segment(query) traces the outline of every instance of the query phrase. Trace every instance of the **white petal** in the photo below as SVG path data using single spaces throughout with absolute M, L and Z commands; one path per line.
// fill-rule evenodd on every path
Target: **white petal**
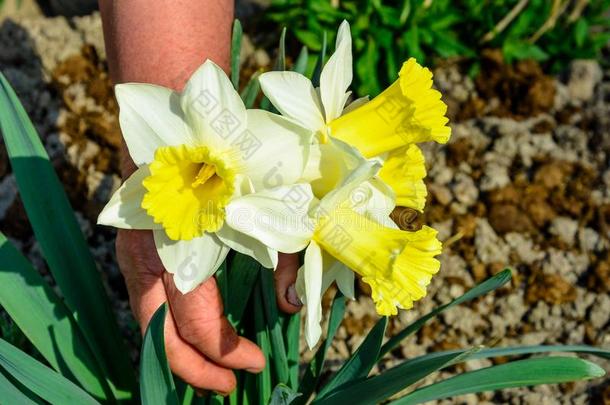
M 245 255 L 252 257 L 259 262 L 262 266 L 270 269 L 274 269 L 277 267 L 278 259 L 278 255 L 277 251 L 271 249 L 259 241 L 245 234 L 235 230 L 225 224 L 216 234 L 221 241 L 232 249 Z
M 312 236 L 313 226 L 308 216 L 313 199 L 310 186 L 306 184 L 296 184 L 288 187 L 280 187 L 236 198 L 226 207 L 226 224 L 235 230 L 250 236 L 258 240 L 273 249 L 285 253 L 293 253 L 302 250 L 309 242 Z
M 238 144 L 242 164 L 241 171 L 251 179 L 256 190 L 268 189 L 280 186 L 293 184 L 301 178 L 309 155 L 313 133 L 307 129 L 282 116 L 261 110 L 247 110 L 249 141 Z
M 128 83 L 115 86 L 115 93 L 120 108 L 119 119 L 121 130 L 131 157 L 138 166 L 142 164 L 149 163 L 153 160 L 155 150 L 159 147 L 168 145 L 191 144 L 194 139 L 186 123 L 180 107 L 178 94 L 164 87 L 148 84 Z
M 320 86 L 321 98 L 326 115 L 326 124 L 342 115 L 341 114 L 346 101 L 346 92 L 350 85 L 353 79 L 352 64 L 351 37 L 349 25 L 348 21 L 343 21 L 338 32 L 336 42 L 336 49 L 334 53 L 329 59 L 322 71 L 320 78 Z
M 305 335 L 306 341 L 310 349 L 316 345 L 321 335 L 322 306 L 321 308 L 322 288 L 323 266 L 322 252 L 319 246 L 313 240 L 306 250 L 304 260 L 304 265 L 299 269 L 297 277 L 296 289 L 302 302 L 307 306 L 305 326 Z
M 166 270 L 174 275 L 174 282 L 179 291 L 185 294 L 191 291 L 214 274 L 226 257 L 230 249 L 225 245 L 213 234 L 206 233 L 202 236 L 188 241 L 183 240 L 175 241 L 168 238 L 164 230 L 157 230 L 153 232 L 156 248 L 162 262 Z
M 379 222 L 377 218 L 383 218 L 388 217 L 395 207 L 395 193 L 388 185 L 378 178 L 375 177 L 362 183 L 350 192 L 349 197 L 352 209 L 357 212 Z
M 313 131 L 317 131 L 323 128 L 325 124 L 322 111 L 322 106 L 310 80 L 299 73 L 285 71 L 287 72 L 270 72 L 264 73 L 258 78 L 264 93 L 275 107 L 284 115 L 295 120 L 303 126 Z
M 323 251 L 323 265 L 324 269 L 323 273 L 322 290 L 322 294 L 328 289 L 333 282 L 336 282 L 338 288 L 345 296 L 351 299 L 354 299 L 354 272 L 342 263 Z
M 358 191 L 360 186 L 365 182 L 369 180 L 379 171 L 380 163 L 373 160 L 365 161 L 348 176 L 343 181 L 338 187 L 326 195 L 320 202 L 320 208 L 327 212 L 331 212 L 340 204 L 347 201 L 349 202 L 353 202 L 354 196 Z
M 181 105 L 187 121 L 192 128 L 194 134 L 198 141 L 215 150 L 225 150 L 242 135 L 246 128 L 246 109 L 239 95 L 235 90 L 225 72 L 209 59 L 204 64 L 194 73 L 187 83 L 181 97 Z
M 97 223 L 101 225 L 106 225 L 124 229 L 161 229 L 162 225 L 154 223 L 153 218 L 149 216 L 141 206 L 142 199 L 147 190 L 142 185 L 143 179 L 149 176 L 150 172 L 147 165 L 143 165 L 134 172 L 121 186 L 112 196 L 98 217 Z
M 353 111 L 359 107 L 363 106 L 365 104 L 370 101 L 369 96 L 365 96 L 357 99 L 352 102 L 346 106 L 343 110 L 342 114 L 346 114 L 352 111 Z

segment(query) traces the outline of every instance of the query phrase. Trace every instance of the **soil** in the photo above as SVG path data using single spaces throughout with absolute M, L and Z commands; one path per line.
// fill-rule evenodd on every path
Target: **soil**
M 435 70 L 435 83 L 449 106 L 453 136 L 448 145 L 424 144 L 428 166 L 429 201 L 423 216 L 404 208 L 394 214 L 403 229 L 416 230 L 424 223 L 435 227 L 445 244 L 441 270 L 429 287 L 429 295 L 409 311 L 402 311 L 389 322 L 388 337 L 429 310 L 464 293 L 468 288 L 508 266 L 513 268 L 513 282 L 496 292 L 443 314 L 389 355 L 380 368 L 432 351 L 477 345 L 586 344 L 610 347 L 610 116 L 610 71 L 604 71 L 596 61 L 574 61 L 560 77 L 546 76 L 535 62 L 525 61 L 507 67 L 496 50 L 486 51 L 481 74 L 472 81 L 458 64 L 449 62 Z M 36 126 L 67 192 L 106 282 L 125 335 L 132 348 L 135 361 L 140 341 L 137 328 L 129 311 L 125 288 L 115 261 L 112 230 L 95 226 L 95 217 L 120 183 L 117 156 L 120 140 L 116 104 L 108 76 L 98 13 L 83 17 L 66 18 L 35 15 L 0 19 L 0 67 L 19 95 Z M 461 396 L 459 403 L 589 404 L 606 402 L 610 397 L 609 381 L 597 381 Z M 0 144 L 0 228 L 48 278 L 47 271 L 19 199 L 4 147 Z M 333 367 L 355 350 L 377 318 L 364 284 L 360 284 L 358 298 L 348 303 L 347 313 L 328 356 Z M 273 63 L 267 52 L 246 39 L 242 50 L 243 72 L 254 72 Z M 492 365 L 492 361 L 480 360 L 459 369 L 466 370 Z M 442 372 L 427 382 L 450 376 L 450 372 Z M 594 359 L 608 370 L 610 362 Z M 308 359 L 312 354 L 303 348 L 303 356 Z

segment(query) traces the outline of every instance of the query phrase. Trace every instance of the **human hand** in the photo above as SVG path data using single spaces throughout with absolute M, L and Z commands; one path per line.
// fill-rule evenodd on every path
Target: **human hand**
M 183 380 L 199 390 L 210 390 L 226 395 L 236 387 L 236 379 L 232 369 L 241 369 L 255 373 L 260 372 L 265 366 L 265 359 L 261 351 L 253 342 L 238 336 L 224 315 L 222 299 L 214 278 L 209 279 L 188 294 L 182 294 L 175 286 L 171 274 L 165 271 L 156 250 L 151 231 L 120 229 L 116 241 L 117 259 L 128 289 L 131 308 L 143 334 L 154 314 L 162 303 L 168 302 L 170 310 L 165 321 L 165 343 L 167 357 L 172 371 Z M 275 276 L 279 307 L 286 312 L 297 312 L 300 306 L 294 290 L 298 260 L 298 255 L 281 255 Z

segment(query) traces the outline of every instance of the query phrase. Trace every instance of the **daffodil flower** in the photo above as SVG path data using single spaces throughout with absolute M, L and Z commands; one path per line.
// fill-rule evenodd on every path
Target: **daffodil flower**
M 441 100 L 441 94 L 432 88 L 432 72 L 421 66 L 412 58 L 404 63 L 399 73 L 399 79 L 374 99 L 360 98 L 345 107 L 350 94 L 347 90 L 353 81 L 350 26 L 345 20 L 339 28 L 336 41 L 336 50 L 325 65 L 320 76 L 320 88 L 314 88 L 310 80 L 297 72 L 269 72 L 261 75 L 260 82 L 264 93 L 281 113 L 315 132 L 321 149 L 322 172 L 320 188 L 313 183 L 315 195 L 319 197 L 333 188 L 332 180 L 338 178 L 326 173 L 338 173 L 345 164 L 333 144 L 340 140 L 358 149 L 365 158 L 377 157 L 388 162 L 378 174 L 395 192 L 398 205 L 423 210 L 427 191 L 422 180 L 426 173 L 422 153 L 414 143 L 428 141 L 447 142 L 450 132 L 445 115 L 446 106 Z
M 130 155 L 138 168 L 115 193 L 98 218 L 98 223 L 128 229 L 149 229 L 153 231 L 156 247 L 165 268 L 173 274 L 178 289 L 184 293 L 190 291 L 213 274 L 224 260 L 230 248 L 253 257 L 266 267 L 275 268 L 278 253 L 259 241 L 237 230 L 236 222 L 243 221 L 239 209 L 247 208 L 245 197 L 257 191 L 291 185 L 300 178 L 308 160 L 311 136 L 309 131 L 285 118 L 262 110 L 247 110 L 222 69 L 208 60 L 192 76 L 181 94 L 163 87 L 146 84 L 121 84 L 116 86 L 116 94 L 120 109 L 120 125 Z M 291 200 L 284 202 L 290 208 Z
M 240 227 L 239 231 L 246 233 L 276 250 L 289 253 L 305 249 L 304 265 L 298 270 L 297 291 L 307 307 L 306 326 L 306 340 L 311 349 L 317 342 L 321 334 L 321 297 L 333 280 L 346 297 L 354 297 L 354 272 L 359 274 L 364 282 L 370 285 L 377 312 L 385 316 L 397 314 L 397 308 L 410 309 L 413 303 L 426 295 L 426 287 L 441 265 L 435 256 L 441 253 L 441 243 L 436 239 L 436 230 L 424 226 L 421 230 L 414 232 L 400 230 L 388 216 L 393 207 L 392 201 L 378 201 L 390 198 L 383 190 L 373 191 L 377 187 L 383 188 L 384 184 L 372 178 L 380 168 L 378 162 L 366 162 L 346 178 L 341 185 L 320 200 L 313 197 L 309 184 L 295 184 L 287 195 L 285 191 L 271 190 L 243 197 L 249 208 L 258 206 L 260 210 L 272 211 L 279 222 L 268 222 L 252 228 Z M 301 202 L 293 212 L 283 204 L 287 197 Z M 363 199 L 359 197 L 360 192 L 371 197 Z M 371 204 L 377 206 L 375 210 L 369 209 Z M 385 212 L 380 211 L 379 207 L 385 207 Z M 249 215 L 258 216 L 253 210 Z

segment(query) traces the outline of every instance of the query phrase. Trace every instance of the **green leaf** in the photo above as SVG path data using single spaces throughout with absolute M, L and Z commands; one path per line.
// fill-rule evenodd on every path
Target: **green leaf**
M 464 357 L 459 358 L 460 362 L 486 358 L 505 356 L 513 356 L 529 354 L 536 354 L 554 352 L 572 352 L 583 353 L 600 357 L 610 359 L 610 350 L 602 349 L 584 345 L 536 345 L 532 346 L 521 346 L 490 348 L 482 348 L 473 353 L 471 353 Z M 431 358 L 443 356 L 447 354 L 464 354 L 468 351 L 463 349 L 454 350 L 431 353 L 421 357 Z
M 298 404 L 305 404 L 317 386 L 324 364 L 327 351 L 331 345 L 337 330 L 343 319 L 345 308 L 345 298 L 338 290 L 332 304 L 329 319 L 328 330 L 326 338 L 319 348 L 312 360 L 307 367 L 299 386 L 299 391 L 304 395 L 294 401 Z
M 448 365 L 463 354 L 445 354 L 445 355 L 429 359 L 419 358 L 407 361 L 378 375 L 369 378 L 351 382 L 342 387 L 332 391 L 323 398 L 314 400 L 312 404 L 319 405 L 338 405 L 353 402 L 353 398 L 358 398 L 359 403 L 374 404 L 384 400 L 426 377 L 430 374 Z
M 0 231 L 0 299 L 0 304 L 27 337 L 53 368 L 69 379 L 78 383 L 93 396 L 102 399 L 111 399 L 113 395 L 93 354 L 71 314 L 61 300 L 21 253 L 14 248 Z
M 307 47 L 302 47 L 300 52 L 296 60 L 292 69 L 294 71 L 303 74 L 305 74 L 307 67 L 309 56 Z
M 366 377 L 377 361 L 384 336 L 388 321 L 388 317 L 382 317 L 371 330 L 356 351 L 350 358 L 338 371 L 327 384 L 319 392 L 317 397 L 322 398 L 330 391 L 340 387 L 349 382 Z
M 286 329 L 286 338 L 285 340 L 287 348 L 287 360 L 289 371 L 289 387 L 296 390 L 298 386 L 299 368 L 300 352 L 299 354 L 300 332 L 300 322 L 301 318 L 299 313 L 287 316 L 288 318 Z
M 247 305 L 254 286 L 257 280 L 260 266 L 257 261 L 247 256 L 236 252 L 230 263 L 229 280 L 230 289 L 232 296 L 241 298 L 235 299 L 229 301 L 229 307 L 224 309 L 228 319 L 233 326 L 238 329 L 245 309 Z
M 285 26 L 282 30 L 279 42 L 278 49 L 278 55 L 275 63 L 273 69 L 275 71 L 285 71 L 286 69 L 285 44 L 286 30 Z M 260 108 L 264 110 L 274 112 L 278 112 L 273 106 L 268 98 L 264 96 L 260 104 Z
M 261 286 L 263 302 L 265 313 L 267 328 L 269 332 L 271 347 L 272 359 L 278 382 L 282 384 L 287 384 L 289 380 L 289 376 L 288 363 L 281 325 L 279 319 L 274 287 L 273 270 L 264 268 L 261 268 L 260 272 L 261 278 Z
M 408 326 L 386 342 L 381 348 L 379 358 L 381 358 L 391 350 L 398 346 L 403 339 L 418 331 L 426 322 L 448 309 L 452 307 L 474 299 L 486 294 L 506 284 L 511 278 L 511 269 L 507 269 L 498 273 L 474 287 L 461 296 L 450 302 L 434 309 Z
M 235 90 L 239 91 L 240 67 L 240 56 L 242 37 L 242 33 L 243 33 L 241 24 L 239 20 L 235 18 L 232 31 L 231 54 L 231 80 L 235 89 Z
M 0 366 L 13 377 L 44 400 L 54 405 L 75 404 L 99 404 L 92 397 L 72 382 L 65 378 L 8 343 L 0 338 Z
M 264 354 L 266 359 L 267 366 L 261 372 L 256 375 L 258 404 L 264 404 L 268 402 L 271 396 L 272 388 L 272 381 L 270 367 L 271 346 L 268 329 L 264 317 L 264 306 L 260 282 L 254 289 L 254 320 L 256 335 L 256 342 Z
M 578 47 L 582 47 L 584 44 L 587 37 L 589 28 L 586 20 L 584 19 L 579 19 L 576 23 L 574 27 L 574 36 L 575 42 Z
M 260 83 L 258 79 L 261 73 L 257 72 L 253 74 L 248 83 L 240 94 L 246 108 L 249 109 L 253 107 L 260 90 Z
M 464 373 L 437 383 L 423 387 L 390 404 L 395 405 L 409 405 L 471 393 L 475 393 L 510 388 L 547 384 L 561 383 L 602 377 L 605 373 L 598 365 L 578 358 L 562 357 L 546 357 L 517 361 Z
M 37 404 L 33 400 L 23 393 L 0 371 L 0 398 L 2 398 L 2 401 L 8 404 L 25 404 L 23 405 Z
M 274 388 L 269 405 L 288 405 L 292 403 L 294 399 L 295 399 L 303 394 L 296 392 L 289 387 L 283 384 L 279 384 Z
M 314 87 L 318 87 L 319 85 L 321 72 L 323 67 L 325 63 L 327 47 L 327 35 L 325 30 L 323 33 L 322 42 L 320 50 L 316 64 L 312 76 L 312 83 Z
M 96 357 L 117 391 L 134 391 L 135 377 L 110 304 L 94 261 L 63 189 L 32 123 L 4 75 L 0 74 L 0 126 L 22 201 L 38 242 L 52 274 L 65 299 L 67 305 L 74 315 Z
M 165 318 L 167 311 L 167 302 L 159 307 L 153 316 L 147 328 L 142 347 L 140 363 L 140 393 L 143 404 L 161 404 L 178 405 L 178 401 L 175 384 L 166 358 L 164 338 L 164 328 Z

